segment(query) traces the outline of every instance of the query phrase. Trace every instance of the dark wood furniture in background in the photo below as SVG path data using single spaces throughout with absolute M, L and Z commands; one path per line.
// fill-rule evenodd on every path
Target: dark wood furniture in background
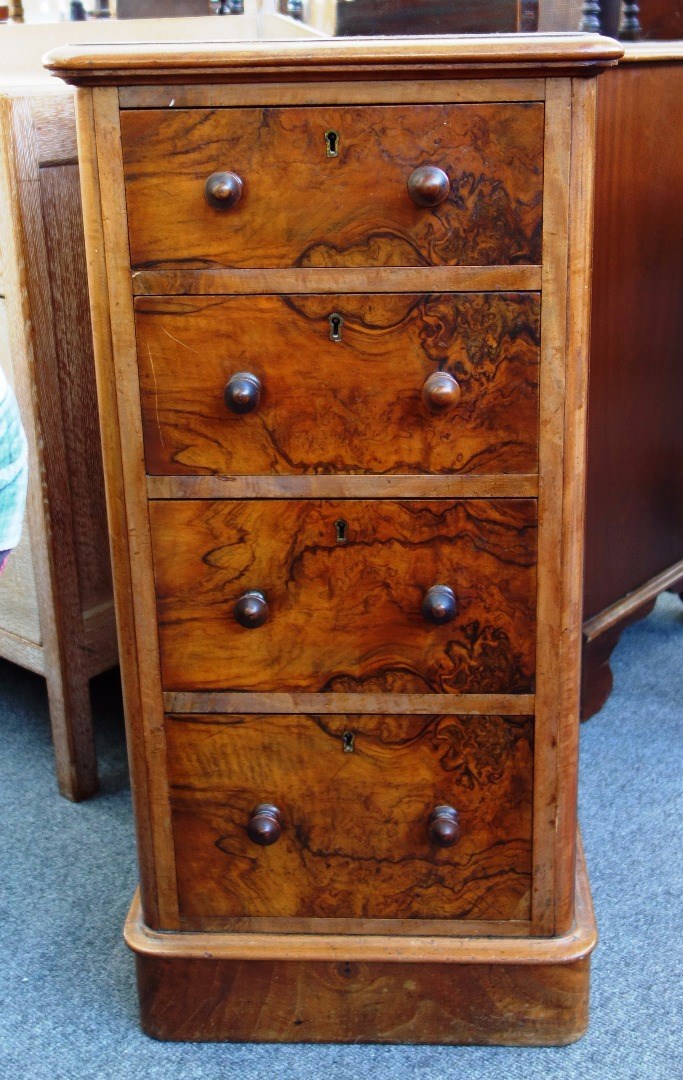
M 339 0 L 336 6 L 336 26 L 328 31 L 341 36 L 376 34 L 386 35 L 512 32 L 536 30 L 538 22 L 538 0 L 470 0 L 455 3 L 451 0 L 366 0 L 351 3 Z
M 583 717 L 591 716 L 604 702 L 613 684 L 608 660 L 625 626 L 648 613 L 660 591 L 683 588 L 683 139 L 683 42 L 625 45 L 625 59 L 598 86 L 597 145 L 585 563 Z
M 683 0 L 641 0 L 640 17 L 641 32 L 642 40 L 670 41 L 683 39 Z
M 134 19 L 200 16 L 205 16 L 211 13 L 211 6 L 208 0 L 117 0 L 117 18 L 122 20 L 129 19 Z
M 581 6 L 580 30 L 607 33 L 624 41 L 674 41 L 683 37 L 683 0 L 641 0 L 640 4 L 628 0 L 586 0 Z M 558 12 L 562 5 L 561 0 L 550 0 L 553 12 Z M 574 0 L 568 0 L 564 10 L 569 11 Z M 561 28 L 569 28 L 565 22 Z

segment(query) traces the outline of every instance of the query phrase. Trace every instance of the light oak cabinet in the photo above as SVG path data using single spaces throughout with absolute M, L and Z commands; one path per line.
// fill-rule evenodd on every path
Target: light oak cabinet
M 621 54 L 614 41 L 570 36 L 291 43 L 62 50 L 49 59 L 52 69 L 75 84 L 98 384 L 142 879 L 125 931 L 137 958 L 144 1028 L 162 1038 L 189 1039 L 563 1043 L 579 1037 L 587 1023 L 589 961 L 595 931 L 576 823 L 585 412 L 596 74 Z
M 88 679 L 117 663 L 117 652 L 87 286 L 73 100 L 72 94 L 39 85 L 0 92 L 0 363 L 16 391 L 29 444 L 29 493 L 24 533 L 0 580 L 0 656 L 41 674 L 46 678 L 58 784 L 62 794 L 76 801 L 96 792 L 98 783 Z

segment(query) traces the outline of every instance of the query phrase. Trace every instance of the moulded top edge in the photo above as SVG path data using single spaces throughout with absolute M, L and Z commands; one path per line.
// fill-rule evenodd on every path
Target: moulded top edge
M 597 68 L 614 65 L 624 53 L 619 42 L 596 34 L 552 34 L 505 34 L 420 37 L 315 38 L 283 40 L 212 41 L 202 42 L 190 41 L 134 43 L 130 42 L 64 46 L 49 52 L 44 59 L 45 66 L 58 76 L 72 83 L 130 83 L 136 76 L 152 82 L 185 73 L 213 78 L 241 74 L 245 77 L 259 73 L 277 77 L 281 70 L 314 76 L 317 69 L 329 74 L 330 69 L 388 73 L 393 66 L 423 76 L 431 69 L 446 67 L 453 70 L 531 70 L 542 73 L 544 69 Z
M 674 40 L 672 41 L 645 41 L 630 43 L 624 43 L 624 51 L 623 62 L 636 62 L 640 63 L 647 62 L 683 62 L 683 40 Z

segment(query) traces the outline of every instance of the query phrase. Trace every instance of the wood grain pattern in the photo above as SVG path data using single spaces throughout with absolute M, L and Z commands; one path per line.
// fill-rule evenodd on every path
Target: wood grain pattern
M 237 85 L 217 83 L 119 86 L 119 101 L 121 109 L 217 107 L 280 105 L 319 105 L 343 102 L 347 104 L 390 104 L 404 99 L 420 103 L 455 103 L 505 101 L 542 101 L 545 94 L 544 79 L 453 79 L 444 78 L 437 81 L 415 79 L 402 86 L 394 81 L 350 82 L 342 86 L 337 82 L 320 81 L 299 84 L 272 82 L 260 85 L 245 83 Z
M 566 376 L 564 410 L 564 444 L 562 518 L 562 567 L 560 601 L 557 617 L 560 650 L 557 688 L 557 789 L 558 793 L 553 862 L 555 869 L 555 934 L 566 933 L 574 918 L 576 862 L 577 858 L 577 812 L 581 665 L 582 588 L 585 494 L 585 467 L 590 327 L 590 305 L 585 299 L 590 295 L 592 263 L 592 230 L 585 225 L 593 222 L 596 103 L 597 84 L 595 80 L 574 80 L 571 85 L 572 96 L 571 155 L 566 291 L 567 301 Z
M 678 62 L 630 63 L 614 73 L 598 89 L 595 239 L 586 506 L 585 619 L 591 619 L 651 581 L 683 558 L 683 441 L 680 428 L 683 409 L 683 305 L 680 300 L 683 277 L 683 205 L 671 193 L 683 190 L 683 141 L 670 134 L 683 128 L 683 45 Z M 645 161 L 657 162 L 656 168 L 643 167 Z M 653 115 L 663 118 L 659 124 L 650 122 Z
M 110 634 L 114 636 L 111 575 L 92 346 L 92 330 L 89 310 L 78 165 L 42 166 L 40 172 L 40 194 L 45 233 L 46 254 L 50 264 L 50 286 L 54 324 L 56 356 L 61 392 L 61 409 L 71 496 L 71 510 L 80 598 L 83 610 L 106 603 L 111 607 Z M 69 132 L 75 142 L 73 104 L 70 100 Z
M 69 45 L 52 51 L 46 59 L 46 67 L 65 81 L 80 85 L 95 84 L 101 85 L 191 82 L 217 83 L 296 82 L 338 80 L 339 100 L 343 101 L 347 83 L 360 79 L 396 80 L 454 78 L 595 74 L 617 62 L 624 52 L 618 42 L 593 34 L 563 34 L 533 35 L 533 47 L 524 35 L 468 35 L 401 39 L 367 38 L 296 41 L 277 41 L 197 41 L 195 35 L 171 42 L 164 41 L 169 29 L 152 43 L 113 44 L 95 49 Z
M 580 835 L 577 835 L 577 874 L 575 882 L 576 904 L 575 919 L 570 930 L 564 935 L 528 937 L 523 941 L 507 935 L 456 936 L 417 932 L 425 924 L 415 923 L 416 932 L 412 935 L 395 936 L 363 931 L 357 933 L 315 932 L 270 933 L 265 936 L 236 930 L 208 935 L 201 932 L 187 931 L 165 932 L 152 929 L 143 921 L 139 892 L 135 893 L 124 929 L 124 939 L 137 954 L 159 958 L 234 960 L 340 961 L 407 963 L 438 962 L 451 965 L 520 963 L 533 966 L 571 963 L 587 957 L 596 945 L 596 931 L 593 908 Z
M 248 476 L 223 475 L 207 476 L 147 476 L 147 491 L 150 499 L 218 499 L 225 498 L 260 499 L 294 497 L 299 498 L 362 498 L 383 499 L 400 497 L 435 498 L 534 498 L 538 491 L 538 476 L 525 474 L 368 475 L 326 475 Z
M 420 714 L 430 714 L 437 710 L 441 713 L 468 715 L 485 714 L 524 715 L 534 712 L 534 696 L 527 694 L 461 694 L 451 697 L 437 696 L 433 694 L 355 693 L 271 693 L 235 692 L 225 693 L 192 691 L 192 692 L 164 692 L 164 707 L 168 713 L 260 713 L 267 712 L 272 714 L 315 713 L 373 714 L 390 712 Z
M 531 924 L 528 920 L 506 919 L 414 919 L 354 918 L 270 916 L 192 916 L 180 918 L 180 933 L 199 935 L 206 932 L 213 934 L 290 935 L 335 935 L 341 938 L 362 935 L 365 939 L 390 936 L 396 939 L 413 939 L 417 935 L 424 939 L 437 935 L 442 940 L 481 939 L 483 935 L 506 939 L 528 939 L 531 934 Z M 192 930 L 186 929 L 186 923 L 191 923 Z
M 136 956 L 143 1031 L 155 1038 L 176 1041 L 225 1041 L 229 1042 L 455 1044 L 530 1046 L 569 1044 L 583 1036 L 588 1024 L 589 958 L 559 965 L 478 965 L 366 963 L 362 962 L 228 961 L 164 959 Z
M 680 40 L 683 36 L 683 8 L 678 0 L 647 0 L 639 11 L 639 19 L 644 38 L 653 41 Z
M 98 788 L 87 678 L 105 657 L 111 658 L 114 632 L 93 379 L 77 167 L 65 163 L 73 154 L 73 116 L 69 95 L 28 91 L 0 95 L 0 238 L 5 266 L 12 357 L 17 393 L 29 444 L 28 530 L 24 543 L 31 543 L 30 570 L 20 554 L 3 581 L 4 602 L 0 623 L 5 629 L 0 646 L 4 655 L 44 674 L 46 679 L 60 792 L 74 800 L 85 798 Z M 100 611 L 98 637 L 86 634 L 84 612 L 96 606 Z M 18 606 L 22 625 L 12 619 Z M 91 649 L 99 644 L 104 646 L 95 657 Z
M 547 79 L 546 102 L 543 280 L 542 332 L 540 395 L 539 491 L 538 496 L 539 532 L 538 594 L 537 598 L 536 709 L 534 828 L 533 925 L 537 933 L 553 933 L 555 925 L 555 877 L 557 802 L 562 797 L 557 757 L 559 732 L 558 687 L 560 679 L 561 634 L 559 619 L 563 589 L 563 523 L 564 409 L 567 357 L 568 298 L 567 293 L 571 142 L 571 85 L 567 80 Z
M 384 267 L 330 267 L 322 275 L 319 268 L 267 269 L 226 269 L 138 270 L 133 273 L 133 293 L 137 296 L 180 295 L 286 294 L 352 294 L 414 292 L 533 292 L 541 289 L 541 266 L 507 265 L 503 266 L 393 267 L 390 276 Z
M 88 796 L 97 788 L 95 752 L 89 709 L 89 696 L 79 647 L 82 623 L 61 411 L 61 396 L 56 361 L 55 331 L 47 282 L 49 273 L 40 199 L 39 170 L 30 96 L 10 100 L 0 96 L 0 235 L 7 267 L 11 269 L 7 299 L 15 387 L 28 442 L 29 482 L 26 513 L 31 527 L 32 556 L 58 783 L 62 793 L 74 800 Z M 58 560 L 53 539 L 58 533 L 62 548 Z
M 171 929 L 177 926 L 177 896 L 165 759 L 165 746 L 148 517 L 145 490 L 129 256 L 125 220 L 125 206 L 117 92 L 98 87 L 88 99 L 78 94 L 79 145 L 87 159 L 83 188 L 89 231 L 89 281 L 91 290 L 100 408 L 104 416 L 103 443 L 107 456 L 105 479 L 110 524 L 110 536 L 119 575 L 114 594 L 120 631 L 127 728 L 138 831 L 143 902 L 147 923 Z
M 39 675 L 45 676 L 44 655 L 42 646 L 2 628 L 0 628 L 0 654 L 4 660 L 17 664 Z
M 77 165 L 77 151 L 73 93 L 58 95 L 53 93 L 35 97 L 32 102 L 32 112 L 36 138 L 36 146 L 39 163 L 42 169 L 54 165 Z
M 90 229 L 100 288 L 110 290 L 100 368 L 109 405 L 110 499 L 118 516 L 119 600 L 126 650 L 147 921 L 162 931 L 128 934 L 142 958 L 144 1023 L 163 1037 L 284 1038 L 301 1026 L 300 1038 L 566 1041 L 586 1026 L 587 955 L 595 938 L 573 920 L 579 546 L 572 534 L 580 523 L 591 131 L 591 86 L 547 77 L 547 104 L 415 104 L 398 79 L 501 71 L 552 74 L 610 60 L 618 46 L 539 39 L 538 45 L 465 42 L 369 43 L 226 47 L 105 50 L 89 63 L 72 52 L 57 61 L 75 80 L 156 80 L 222 82 L 337 78 L 340 103 L 309 107 L 124 111 L 128 204 L 124 203 L 117 92 L 93 90 L 103 230 Z M 219 274 L 320 273 L 322 304 L 349 291 L 365 305 L 376 302 L 364 273 L 382 266 L 387 281 L 376 307 L 384 312 L 399 292 L 445 294 L 452 286 L 422 289 L 407 277 L 415 271 L 509 264 L 539 269 L 543 201 L 543 307 L 539 483 L 527 468 L 512 499 L 444 497 L 450 474 L 424 475 L 418 455 L 409 470 L 391 475 L 232 474 L 193 475 L 145 477 L 127 226 L 129 210 L 135 264 L 149 270 Z M 468 205 L 429 212 L 429 236 L 404 200 L 407 177 L 421 163 L 452 169 L 454 163 L 487 182 L 498 178 L 502 210 L 483 200 L 481 223 Z M 233 215 L 217 217 L 203 201 L 203 183 L 209 172 L 242 169 L 242 161 L 222 159 L 230 138 L 258 167 Z M 456 807 L 458 787 L 474 847 L 459 865 L 458 845 L 419 857 L 434 797 Z M 386 84 L 395 74 L 408 103 L 342 107 L 345 82 L 368 76 Z M 245 851 L 246 827 L 255 803 L 277 802 L 284 829 L 276 844 Z M 453 622 L 433 627 L 421 617 L 423 595 L 434 584 L 452 585 L 459 606 Z M 238 625 L 232 611 L 243 592 L 263 589 L 270 618 L 254 630 Z M 391 921 L 433 922 L 448 918 L 442 938 L 385 930 Z M 200 358 L 176 345 L 194 367 L 220 349 L 221 322 Z M 325 129 L 341 133 L 340 157 L 323 159 Z M 357 494 L 387 480 L 397 484 L 393 499 Z M 480 937 L 452 934 L 457 919 L 482 925 Z M 279 290 L 252 276 L 241 283 L 270 298 Z M 239 977 L 243 1024 L 235 1022 L 231 987 Z M 334 937 L 301 920 L 334 918 Z M 354 990 L 348 980 L 353 963 L 370 966 Z M 516 694 L 529 711 L 491 707 Z M 330 269 L 358 276 L 333 289 Z M 494 934 L 502 915 L 521 936 Z M 303 276 L 284 296 L 307 297 Z M 337 961 L 345 965 L 341 985 L 329 986 Z M 395 425 L 386 440 L 401 445 L 405 426 Z M 540 503 L 518 496 L 532 481 Z M 336 706 L 313 710 L 306 693 Z M 350 912 L 363 934 L 339 924 Z M 190 710 L 163 717 L 162 703 Z M 179 299 L 182 306 L 206 303 L 196 296 Z M 434 160 L 438 138 L 448 160 Z
M 165 689 L 281 691 L 490 693 L 529 692 L 533 687 L 536 532 L 534 502 L 525 500 L 448 502 L 274 501 L 262 502 L 157 502 L 150 504 L 158 609 L 162 676 Z M 439 582 L 453 586 L 459 607 L 455 620 L 444 627 L 426 624 L 420 609 L 426 589 Z M 233 620 L 233 606 L 241 594 L 255 588 L 264 590 L 271 611 L 269 623 L 257 630 L 245 630 Z M 348 543 L 336 543 L 335 521 L 346 520 Z
M 105 492 L 112 558 L 114 600 L 120 639 L 120 659 L 128 754 L 135 819 L 138 863 L 140 872 L 140 897 L 148 925 L 155 925 L 158 921 L 157 872 L 156 863 L 158 843 L 153 835 L 153 813 L 140 699 L 139 674 L 135 649 L 133 611 L 122 473 L 120 435 L 114 375 L 112 330 L 108 288 L 108 271 L 104 248 L 104 232 L 102 216 L 102 191 L 99 177 L 94 94 L 76 91 L 75 100 L 88 279 L 105 479 Z M 103 177 L 105 196 L 109 194 L 107 178 Z
M 196 110 L 146 110 L 122 112 L 121 121 L 132 265 L 138 269 L 165 265 L 246 267 L 410 266 L 462 264 L 536 264 L 540 262 L 543 108 L 539 103 L 504 104 Z M 434 209 L 416 207 L 405 190 L 411 171 L 426 163 L 444 168 L 452 183 L 447 201 Z M 240 205 L 229 211 L 213 210 L 204 199 L 204 180 L 219 167 L 235 172 L 245 181 Z M 328 158 L 324 132 L 339 131 L 339 155 Z
M 540 297 L 521 294 L 288 296 L 137 298 L 136 322 L 147 472 L 154 474 L 409 473 L 532 473 L 537 467 L 538 412 L 537 391 L 540 314 Z M 457 406 L 440 416 L 430 413 L 420 397 L 424 381 L 437 369 L 454 375 L 462 392 Z M 260 405 L 246 416 L 229 411 L 222 396 L 231 374 L 249 370 L 261 381 Z M 341 341 L 330 340 L 330 314 L 342 316 Z
M 416 918 L 525 919 L 530 911 L 532 748 L 532 717 L 296 716 L 212 716 L 168 717 L 167 740 L 181 915 L 190 929 L 192 916 L 278 916 Z M 245 831 L 253 806 L 270 801 L 282 811 L 282 836 L 272 847 L 258 848 Z M 430 810 L 445 802 L 458 808 L 463 835 L 453 848 L 441 849 L 430 841 L 427 829 Z M 343 734 L 353 735 L 353 752 L 344 752 Z
M 580 858 L 576 884 L 576 921 L 568 935 L 523 940 L 500 937 L 392 937 L 375 935 L 195 933 L 158 934 L 143 926 L 137 894 L 126 923 L 125 939 L 136 955 L 143 1028 L 151 1035 L 163 1039 L 356 1042 L 563 1044 L 581 1037 L 587 1025 L 590 954 L 596 943 L 596 929 L 585 868 Z

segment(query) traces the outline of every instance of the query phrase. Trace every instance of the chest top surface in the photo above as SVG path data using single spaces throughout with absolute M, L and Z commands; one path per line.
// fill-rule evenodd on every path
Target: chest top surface
M 325 78 L 332 74 L 353 80 L 361 78 L 436 78 L 531 73 L 546 75 L 594 73 L 617 62 L 624 50 L 618 42 L 594 34 L 509 34 L 387 38 L 277 38 L 272 22 L 256 24 L 254 36 L 246 40 L 224 39 L 212 28 L 212 40 L 100 43 L 67 46 L 51 51 L 44 60 L 48 69 L 66 81 L 81 85 L 168 83 L 185 80 L 210 82 L 233 81 L 289 81 Z

